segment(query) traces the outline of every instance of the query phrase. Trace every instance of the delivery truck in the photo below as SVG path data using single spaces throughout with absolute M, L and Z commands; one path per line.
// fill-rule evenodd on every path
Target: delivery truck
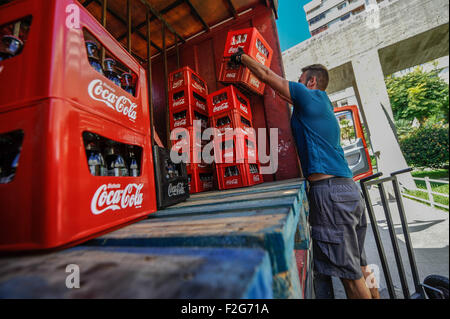
M 43 250 L 71 246 L 94 239 L 94 246 L 112 245 L 149 246 L 221 246 L 262 248 L 269 256 L 263 267 L 273 277 L 261 282 L 270 286 L 261 288 L 264 293 L 239 295 L 284 298 L 309 298 L 313 297 L 310 239 L 307 218 L 309 209 L 306 195 L 306 184 L 302 174 L 290 125 L 291 108 L 269 86 L 260 86 L 250 73 L 239 73 L 246 83 L 236 84 L 243 95 L 243 119 L 257 131 L 256 144 L 265 139 L 267 156 L 270 149 L 276 149 L 277 170 L 259 177 L 259 164 L 247 167 L 253 177 L 253 184 L 264 183 L 250 188 L 204 193 L 170 210 L 158 210 L 158 198 L 164 198 L 157 189 L 165 175 L 186 176 L 186 169 L 173 167 L 162 150 L 171 148 L 170 94 L 169 75 L 178 70 L 189 70 L 209 93 L 227 91 L 230 84 L 224 71 L 229 45 L 255 39 L 256 55 L 281 77 L 284 73 L 276 23 L 278 2 L 274 0 L 78 0 L 1 0 L 0 5 L 0 33 L 2 44 L 0 61 L 0 134 L 1 155 L 0 204 L 0 251 Z M 372 169 L 356 107 L 335 110 L 342 125 L 348 128 L 346 149 L 357 179 L 371 175 Z M 181 215 L 174 232 L 158 232 L 152 216 L 168 217 Z M 203 217 L 206 212 L 224 221 L 211 225 L 215 218 L 207 219 L 202 237 L 189 226 L 191 215 Z M 176 179 L 177 183 L 164 185 L 170 195 L 186 196 L 187 181 Z M 237 213 L 244 222 L 230 233 L 225 217 L 236 219 Z M 131 234 L 109 240 L 101 236 L 124 228 Z M 142 237 L 128 226 L 151 227 Z M 224 174 L 234 175 L 235 170 L 224 166 Z M 197 99 L 206 103 L 200 86 Z M 266 214 L 275 214 L 269 222 L 262 218 Z M 210 187 L 212 179 L 209 174 L 204 180 Z M 173 234 L 182 230 L 188 232 L 179 237 Z M 260 158 L 262 167 L 271 165 Z M 248 38 L 239 30 L 248 30 Z M 276 140 L 270 137 L 275 128 Z M 226 217 L 218 213 L 230 212 Z

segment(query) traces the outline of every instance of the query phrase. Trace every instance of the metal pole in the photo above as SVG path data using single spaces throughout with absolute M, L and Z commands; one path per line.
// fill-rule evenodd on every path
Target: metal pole
M 394 286 L 389 268 L 387 261 L 385 252 L 382 243 L 380 234 L 378 228 L 377 223 L 369 193 L 368 192 L 365 184 L 361 180 L 361 187 L 368 212 L 375 241 L 379 255 L 383 270 L 388 291 L 391 299 L 398 299 L 395 293 Z
M 177 61 L 177 69 L 180 69 L 180 61 L 179 50 L 178 39 L 176 35 L 175 36 L 176 51 Z
M 166 39 L 166 29 L 165 24 L 162 24 L 162 31 L 163 53 L 164 75 L 165 98 L 166 106 L 166 122 L 167 142 L 167 146 L 170 150 L 171 147 L 170 134 L 170 114 L 169 105 L 168 78 L 168 71 L 167 60 Z
M 14 24 L 13 33 L 14 36 L 19 37 L 20 35 L 20 33 L 21 21 L 19 21 Z
M 146 14 L 147 34 L 147 69 L 148 79 L 147 84 L 148 88 L 149 110 L 150 116 L 151 138 L 151 142 L 152 150 L 155 143 L 155 139 L 154 136 L 155 132 L 154 123 L 153 102 L 152 85 L 152 72 L 151 49 L 151 43 L 150 20 L 150 15 L 148 9 L 147 10 Z
M 379 191 L 385 215 L 392 244 L 395 258 L 399 274 L 403 292 L 405 299 L 410 299 L 410 295 L 405 273 L 399 248 L 393 223 L 392 218 L 390 211 L 389 204 L 384 186 L 381 182 L 379 185 Z
M 394 175 L 393 184 L 394 191 L 397 201 L 397 205 L 402 225 L 402 228 L 404 236 L 408 254 L 410 265 L 415 287 L 416 293 L 418 293 L 425 297 L 425 295 L 419 279 L 418 271 L 416 263 L 413 249 L 410 237 L 408 228 L 408 224 L 404 208 L 401 194 L 397 178 Z
M 132 19 L 131 4 L 131 0 L 127 0 L 127 48 L 130 53 L 131 53 L 132 49 L 132 41 L 131 37 L 132 33 Z
M 108 4 L 107 1 L 109 0 L 103 0 L 102 3 L 102 25 L 105 29 L 106 28 L 107 18 L 107 8 Z M 106 52 L 105 53 L 105 49 L 102 45 L 101 50 L 101 65 L 103 66 L 104 61 Z
M 427 190 L 427 193 L 429 201 L 431 205 L 431 207 L 435 207 L 434 200 L 434 198 L 432 192 L 433 191 L 430 183 L 429 178 L 427 175 L 425 178 L 424 178 Z

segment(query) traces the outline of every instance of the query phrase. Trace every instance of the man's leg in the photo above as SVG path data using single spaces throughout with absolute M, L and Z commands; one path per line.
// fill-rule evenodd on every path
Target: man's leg
M 365 278 L 361 276 L 361 278 L 357 280 L 353 280 L 345 279 L 341 278 L 341 280 L 345 289 L 346 293 L 348 299 L 372 299 L 372 296 L 370 291 L 366 284 Z
M 378 284 L 375 277 L 369 267 L 365 266 L 361 266 L 362 272 L 364 276 L 365 282 L 369 285 L 369 289 L 372 297 L 372 299 L 380 299 L 380 296 L 378 288 Z M 367 282 L 367 280 L 370 276 L 369 282 Z

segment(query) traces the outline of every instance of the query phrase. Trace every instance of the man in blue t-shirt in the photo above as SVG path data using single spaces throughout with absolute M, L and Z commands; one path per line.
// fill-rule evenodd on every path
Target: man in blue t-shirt
M 314 269 L 319 274 L 341 278 L 348 298 L 362 298 L 367 299 L 380 298 L 372 274 L 368 267 L 364 250 L 364 242 L 367 225 L 364 202 L 358 187 L 352 179 L 353 175 L 344 156 L 344 152 L 340 144 L 340 128 L 333 111 L 333 107 L 325 91 L 328 85 L 329 77 L 327 69 L 321 65 L 313 65 L 303 68 L 299 83 L 287 81 L 240 50 L 232 56 L 231 63 L 246 65 L 256 77 L 271 87 L 285 100 L 294 106 L 291 122 L 292 131 L 296 142 L 303 172 L 309 182 L 308 198 L 310 205 L 309 219 L 313 241 Z

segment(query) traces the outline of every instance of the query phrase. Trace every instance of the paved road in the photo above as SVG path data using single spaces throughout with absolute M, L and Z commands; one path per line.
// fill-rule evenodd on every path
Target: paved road
M 426 276 L 430 274 L 436 274 L 449 277 L 449 213 L 441 210 L 436 209 L 404 197 L 403 201 L 408 221 L 409 230 L 419 274 L 419 278 L 423 281 Z M 401 287 L 386 221 L 377 188 L 370 191 L 379 230 L 387 257 L 396 292 L 398 292 L 399 298 L 402 298 Z M 395 200 L 389 204 L 404 265 L 408 280 L 410 292 L 414 292 L 414 288 L 404 239 L 397 207 Z M 389 298 L 383 273 L 372 231 L 371 225 L 368 225 L 368 230 L 365 248 L 369 263 L 379 266 L 380 279 L 380 290 L 382 298 Z M 336 299 L 346 298 L 342 285 L 338 279 L 333 278 L 333 284 Z

